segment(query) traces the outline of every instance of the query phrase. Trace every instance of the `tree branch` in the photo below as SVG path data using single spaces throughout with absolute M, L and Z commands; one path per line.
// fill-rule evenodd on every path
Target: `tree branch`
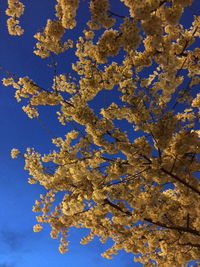
M 159 6 L 152 10 L 151 13 L 152 13 L 156 11 L 163 5 L 167 2 L 169 1 L 167 0 L 162 0 L 159 5 Z
M 143 220 L 157 226 L 162 227 L 168 229 L 184 232 L 193 234 L 199 236 L 200 236 L 200 232 L 196 230 L 192 229 L 188 227 L 176 226 L 177 225 L 171 226 L 167 225 L 161 222 L 154 222 L 152 219 L 148 218 L 144 218 Z M 129 216 L 132 216 L 132 213 L 129 211 L 124 211 L 122 208 L 108 200 L 107 198 L 104 203 L 109 205 L 119 211 Z
M 178 176 L 170 172 L 164 168 L 162 167 L 160 170 L 166 174 L 170 176 L 176 180 L 177 181 L 186 186 L 186 187 L 191 189 L 191 190 L 199 195 L 200 195 L 200 191 L 195 187 L 187 183 L 187 182 L 183 180 Z
M 114 16 L 121 18 L 126 18 L 126 16 L 120 15 L 113 12 L 109 10 L 110 11 L 106 11 L 109 13 L 109 17 Z
M 142 173 L 149 169 L 150 168 L 145 168 L 145 169 L 133 175 L 126 179 L 124 179 L 120 181 L 118 181 L 114 183 L 110 182 L 111 183 L 106 183 L 102 184 L 105 186 L 109 186 L 107 187 L 122 183 L 124 183 L 128 182 L 132 180 Z
M 161 222 L 154 222 L 152 219 L 148 218 L 144 218 L 144 220 L 155 225 L 168 229 L 175 230 L 179 231 L 184 232 L 190 233 L 195 235 L 200 236 L 200 232 L 196 230 L 192 229 L 188 227 L 176 226 L 170 226 L 165 224 Z
M 105 198 L 104 203 L 109 205 L 116 209 L 117 210 L 129 216 L 130 216 L 133 214 L 129 211 L 125 211 L 117 205 L 113 203 L 107 199 L 106 200 Z

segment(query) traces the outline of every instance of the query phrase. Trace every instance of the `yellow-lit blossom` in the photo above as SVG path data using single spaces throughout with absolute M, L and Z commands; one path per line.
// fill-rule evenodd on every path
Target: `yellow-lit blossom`
M 42 225 L 40 224 L 36 224 L 35 226 L 34 224 L 33 231 L 36 232 L 40 232 L 42 229 Z

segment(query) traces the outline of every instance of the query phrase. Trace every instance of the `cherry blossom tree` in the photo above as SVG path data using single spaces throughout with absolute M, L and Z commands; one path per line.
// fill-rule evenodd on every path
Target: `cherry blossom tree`
M 200 82 L 200 49 L 197 44 L 200 34 L 200 16 L 194 15 L 190 27 L 186 27 L 179 22 L 184 17 L 186 8 L 192 5 L 193 0 L 120 0 L 130 11 L 125 15 L 115 13 L 111 10 L 109 0 L 91 0 L 89 4 L 90 19 L 85 26 L 81 36 L 76 40 L 63 41 L 66 32 L 76 27 L 76 12 L 79 6 L 79 0 L 57 0 L 55 7 L 55 20 L 48 19 L 44 29 L 35 34 L 36 44 L 34 53 L 42 59 L 72 49 L 78 60 L 72 64 L 72 74 L 55 73 L 51 89 L 42 88 L 29 77 L 18 77 L 11 75 L 3 79 L 4 86 L 13 85 L 16 99 L 25 103 L 22 108 L 30 118 L 37 118 L 39 114 L 38 107 L 42 105 L 59 106 L 58 122 L 64 125 L 72 125 L 74 130 L 67 132 L 65 136 L 51 139 L 56 149 L 43 155 L 28 147 L 26 153 L 14 148 L 11 153 L 13 158 L 21 155 L 25 161 L 25 169 L 29 171 L 30 177 L 28 181 L 32 184 L 39 183 L 46 188 L 46 193 L 36 200 L 32 211 L 39 213 L 34 231 L 41 231 L 45 222 L 52 226 L 51 238 L 60 238 L 59 250 L 62 254 L 68 250 L 68 232 L 70 226 L 89 228 L 91 232 L 80 241 L 85 245 L 97 235 L 103 243 L 111 237 L 115 244 L 101 255 L 109 259 L 121 249 L 140 255 L 134 259 L 148 266 L 184 266 L 188 261 L 200 259 L 200 185 L 198 173 L 200 169 L 199 155 L 200 149 L 200 135 L 199 124 L 200 94 L 197 89 Z M 24 5 L 18 0 L 8 0 L 8 32 L 13 35 L 21 35 L 23 31 L 19 19 L 24 11 Z M 113 91 L 114 101 L 106 104 L 100 97 L 101 92 Z M 55 195 L 61 191 L 65 193 L 59 205 L 54 205 Z M 92 108 L 92 101 L 101 101 L 101 110 Z M 122 124 L 129 125 L 131 130 L 123 131 Z

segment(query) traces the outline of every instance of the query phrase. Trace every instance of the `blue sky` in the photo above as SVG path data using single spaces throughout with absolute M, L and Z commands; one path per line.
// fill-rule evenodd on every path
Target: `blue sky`
M 133 255 L 123 252 L 116 256 L 111 260 L 103 258 L 100 254 L 108 248 L 111 242 L 105 245 L 101 244 L 97 238 L 91 243 L 85 246 L 78 244 L 82 236 L 88 233 L 88 230 L 80 229 L 72 229 L 70 237 L 70 251 L 62 255 L 58 250 L 59 241 L 49 237 L 50 227 L 46 226 L 42 232 L 38 233 L 33 233 L 32 228 L 36 222 L 35 215 L 32 211 L 32 207 L 39 194 L 46 191 L 38 185 L 33 186 L 27 183 L 28 174 L 23 170 L 24 166 L 23 159 L 12 160 L 10 156 L 10 152 L 13 146 L 23 150 L 27 147 L 34 147 L 42 153 L 46 152 L 52 148 L 50 135 L 41 125 L 37 120 L 30 120 L 22 110 L 20 104 L 18 104 L 14 98 L 14 90 L 10 87 L 4 87 L 0 85 L 0 121 L 1 125 L 0 140 L 0 267 L 52 267 L 57 266 L 64 267 L 71 266 L 75 267 L 84 266 L 118 266 L 122 267 L 135 266 L 141 266 L 141 264 L 133 263 Z M 21 19 L 21 23 L 25 29 L 25 34 L 21 37 L 8 36 L 6 25 L 6 17 L 2 12 L 1 17 L 4 24 L 1 25 L 0 38 L 1 38 L 0 49 L 1 66 L 20 76 L 24 76 L 28 75 L 42 86 L 46 87 L 50 86 L 52 81 L 53 69 L 47 66 L 51 60 L 42 60 L 37 56 L 32 53 L 35 42 L 33 35 L 39 29 L 45 25 L 47 18 L 52 17 L 54 13 L 53 8 L 56 1 L 43 0 L 41 1 L 36 0 L 34 1 L 27 1 L 25 13 Z M 42 110 L 41 118 L 52 132 L 58 136 L 64 134 L 67 129 L 57 123 L 55 112 L 50 109 L 46 108 Z M 59 63 L 58 68 L 62 71 L 70 71 L 70 62 L 75 60 L 72 54 L 58 56 Z M 1 11 L 6 9 L 6 1 L 4 1 Z M 77 35 L 81 32 L 76 29 L 72 36 Z M 79 15 L 80 20 L 87 17 Z M 1 71 L 1 79 L 5 76 Z
M 0 267 L 51 267 L 58 266 L 62 267 L 97 266 L 110 266 L 122 267 L 141 266 L 143 264 L 133 263 L 133 255 L 122 251 L 111 260 L 104 259 L 99 255 L 107 249 L 112 242 L 103 245 L 96 239 L 85 246 L 79 244 L 79 239 L 89 231 L 82 229 L 72 229 L 70 237 L 70 251 L 63 255 L 58 250 L 58 241 L 50 238 L 49 233 L 50 229 L 47 225 L 41 233 L 34 233 L 31 229 L 36 222 L 35 217 L 36 214 L 32 212 L 32 207 L 39 194 L 44 192 L 44 189 L 38 185 L 33 186 L 27 183 L 28 174 L 23 170 L 24 164 L 22 159 L 12 160 L 10 156 L 10 150 L 14 147 L 24 150 L 27 147 L 34 147 L 42 153 L 46 152 L 52 148 L 50 134 L 41 125 L 38 120 L 32 120 L 28 118 L 14 98 L 14 90 L 9 87 L 4 87 L 0 84 L 0 126 L 1 124 L 0 139 Z M 53 69 L 46 65 L 50 63 L 50 59 L 42 60 L 37 56 L 32 53 L 35 42 L 33 35 L 39 29 L 45 25 L 47 18 L 52 18 L 54 13 L 53 8 L 56 1 L 42 0 L 36 0 L 32 1 L 26 1 L 26 10 L 20 22 L 25 29 L 25 34 L 21 37 L 8 36 L 6 25 L 6 16 L 2 13 L 6 8 L 6 0 L 1 5 L 0 50 L 1 66 L 20 76 L 30 76 L 33 80 L 46 88 L 50 86 L 52 82 Z M 52 108 L 43 108 L 41 118 L 49 129 L 57 136 L 64 134 L 67 129 L 57 123 L 55 112 Z M 58 56 L 58 71 L 65 72 L 70 71 L 70 63 L 76 59 L 71 52 Z M 83 23 L 87 20 L 88 16 L 84 8 L 87 4 L 87 0 L 81 2 L 81 12 L 78 13 L 78 19 Z M 122 14 L 126 14 L 126 9 L 122 9 L 122 5 L 118 5 L 119 1 L 112 1 L 112 11 L 118 11 Z M 186 24 L 190 21 L 193 11 L 198 9 L 199 5 L 197 0 L 187 14 Z M 79 35 L 81 29 L 78 27 L 69 34 L 69 38 L 74 38 Z M 0 72 L 0 79 L 4 77 L 3 72 Z

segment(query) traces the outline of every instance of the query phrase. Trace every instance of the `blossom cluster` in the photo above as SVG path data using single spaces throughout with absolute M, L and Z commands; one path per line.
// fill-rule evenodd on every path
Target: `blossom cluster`
M 22 35 L 24 31 L 19 24 L 19 20 L 18 19 L 24 12 L 24 7 L 23 3 L 18 0 L 8 0 L 8 7 L 6 10 L 6 15 L 10 16 L 10 17 L 7 21 L 7 25 L 9 34 L 14 35 Z

